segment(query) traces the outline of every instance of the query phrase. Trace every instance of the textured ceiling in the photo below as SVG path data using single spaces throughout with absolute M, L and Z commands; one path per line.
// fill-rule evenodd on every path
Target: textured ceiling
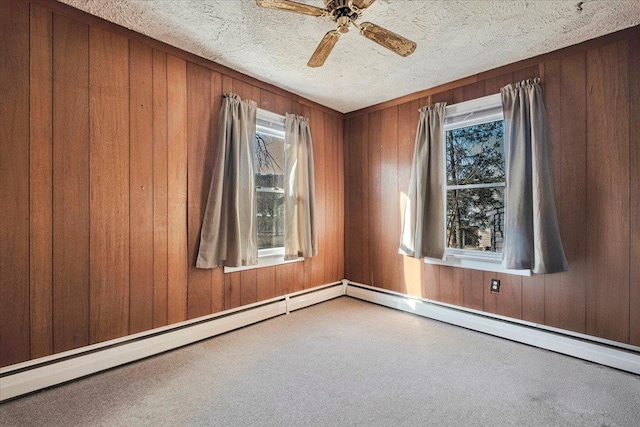
M 640 24 L 640 0 L 594 0 L 580 2 L 576 0 L 377 0 L 357 22 L 371 21 L 415 41 L 418 46 L 413 55 L 403 58 L 362 37 L 355 29 L 342 36 L 322 68 L 308 68 L 306 63 L 323 35 L 336 26 L 331 20 L 256 7 L 254 0 L 59 0 L 77 8 L 295 93 L 341 112 L 348 112 L 587 40 L 622 29 Z M 298 0 L 322 8 L 323 0 Z

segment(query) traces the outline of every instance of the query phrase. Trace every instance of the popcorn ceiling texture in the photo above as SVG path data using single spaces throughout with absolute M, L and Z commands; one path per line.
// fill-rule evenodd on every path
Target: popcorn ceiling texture
M 342 36 L 323 67 L 313 69 L 305 65 L 324 33 L 336 27 L 331 20 L 260 8 L 251 0 L 58 0 L 87 12 L 295 93 L 341 112 L 348 112 L 571 45 L 609 33 L 640 24 L 640 0 L 594 0 L 580 2 L 576 0 L 377 0 L 357 22 L 370 21 L 415 41 L 418 46 L 413 55 L 403 58 L 360 36 L 355 29 Z M 297 0 L 322 7 L 322 0 Z

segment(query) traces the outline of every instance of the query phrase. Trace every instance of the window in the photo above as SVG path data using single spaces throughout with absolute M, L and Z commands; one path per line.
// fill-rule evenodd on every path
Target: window
M 257 199 L 257 234 L 259 254 L 266 253 L 270 250 L 280 248 L 284 250 L 284 134 L 284 117 L 281 123 L 272 119 L 280 119 L 280 116 L 268 118 L 263 110 L 259 110 L 254 153 L 256 195 Z
M 444 187 L 445 231 L 445 260 L 426 260 L 432 262 L 491 271 L 507 271 L 501 267 L 502 249 L 504 238 L 505 190 L 504 122 L 500 94 L 496 94 L 474 100 L 447 106 L 445 115 L 444 134 L 444 158 L 446 179 Z M 517 271 L 508 269 L 509 273 L 525 275 L 531 274 L 528 270 Z
M 256 133 L 254 141 L 254 154 L 256 197 L 256 215 L 258 254 L 259 260 L 258 265 L 241 267 L 225 267 L 225 272 L 231 272 L 284 263 L 284 214 L 285 140 L 285 117 L 265 110 L 257 109 Z

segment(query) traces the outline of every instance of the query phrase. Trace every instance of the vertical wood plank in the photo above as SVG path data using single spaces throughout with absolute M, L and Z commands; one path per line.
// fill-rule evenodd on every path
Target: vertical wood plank
M 263 301 L 277 296 L 276 289 L 276 278 L 275 274 L 276 268 L 274 267 L 264 267 L 266 268 L 261 268 L 259 272 L 256 276 L 256 295 L 257 301 Z
M 210 72 L 211 88 L 211 113 L 209 127 L 211 130 L 209 143 L 213 162 L 208 176 L 205 176 L 206 197 L 208 198 L 208 191 L 211 184 L 213 173 L 213 164 L 215 164 L 215 158 L 217 150 L 218 119 L 222 103 L 223 89 L 223 78 L 221 74 L 217 72 Z M 212 270 L 211 295 L 211 312 L 214 313 L 224 310 L 224 293 L 225 289 L 224 282 L 224 270 L 222 266 Z
M 511 73 L 506 73 L 501 75 L 487 79 L 485 81 L 485 94 L 490 95 L 500 93 L 501 88 L 508 84 L 514 83 L 513 74 Z
M 54 353 L 63 351 L 89 344 L 89 314 L 90 272 L 89 254 L 90 250 L 89 169 L 89 29 L 87 25 L 81 24 L 54 13 L 53 24 L 53 279 L 53 339 Z
M 534 275 L 532 276 L 522 278 L 522 319 L 528 321 L 544 324 L 545 320 L 545 275 Z
M 30 359 L 29 305 L 30 296 L 29 281 L 29 190 L 24 188 L 29 182 L 29 4 L 25 2 L 5 1 L 0 6 L 0 84 L 0 166 L 0 302 L 0 367 Z
M 188 138 L 188 244 L 188 318 L 199 317 L 210 313 L 212 302 L 212 273 L 210 269 L 196 269 L 195 265 L 200 241 L 200 232 L 213 171 L 214 160 L 213 143 L 215 136 L 211 134 L 211 73 L 208 69 L 188 62 L 187 66 Z
M 421 261 L 422 265 L 422 297 L 429 299 L 436 300 L 440 300 L 440 289 L 439 285 L 440 281 L 440 265 L 428 264 Z
M 153 49 L 153 69 L 152 73 L 153 87 L 153 233 L 154 251 L 153 259 L 154 265 L 153 280 L 153 328 L 167 325 L 168 295 L 168 237 L 167 233 L 168 227 L 168 198 L 167 121 L 167 54 Z
M 554 178 L 555 197 L 562 242 L 569 265 L 569 271 L 545 276 L 545 321 L 547 325 L 585 333 L 586 329 L 586 272 L 588 263 L 587 254 L 587 182 L 586 77 L 586 53 L 582 52 L 559 60 L 549 61 L 544 64 L 544 80 L 545 104 L 549 123 L 551 152 Z
M 447 266 L 440 266 L 440 277 L 439 284 L 440 290 L 439 297 L 439 301 L 462 306 L 464 302 L 463 287 L 463 269 Z
M 249 269 L 241 272 L 240 285 L 240 304 L 245 305 L 253 303 L 257 301 L 257 273 L 258 269 Z
M 367 192 L 369 199 L 369 207 L 368 212 L 364 212 L 360 211 L 360 216 L 359 220 L 364 224 L 368 224 L 369 248 L 369 270 L 365 279 L 364 283 L 370 285 L 384 288 L 384 284 L 382 280 L 382 258 L 383 256 L 380 239 L 383 233 L 381 221 L 382 186 L 381 119 L 381 112 L 377 111 L 368 115 L 368 121 L 367 128 L 369 133 L 367 139 L 362 141 L 363 150 L 368 150 L 368 175 L 367 186 L 361 190 Z
M 90 342 L 95 343 L 126 335 L 129 331 L 129 161 L 129 56 L 127 39 L 108 31 L 93 27 L 90 30 L 90 162 L 90 290 Z
M 154 246 L 154 219 L 153 110 L 153 52 L 151 48 L 135 41 L 129 41 L 129 72 L 130 92 L 129 111 L 130 129 L 130 173 L 129 192 L 130 214 L 129 222 L 130 232 L 130 257 L 129 262 L 130 284 L 129 290 L 130 294 L 129 304 L 130 308 L 129 333 L 136 333 L 153 328 Z
M 170 324 L 186 320 L 187 316 L 187 270 L 188 266 L 187 245 L 187 94 L 186 65 L 185 61 L 172 55 L 167 55 L 167 77 L 168 141 L 168 323 Z
M 344 272 L 345 264 L 345 185 L 346 187 L 344 165 L 345 161 L 344 154 L 344 137 L 345 133 L 344 120 L 341 116 L 338 120 L 337 133 L 337 159 L 338 179 L 338 203 L 339 223 L 338 234 L 339 238 L 336 250 L 338 252 L 337 271 L 337 278 L 342 279 L 346 277 Z
M 312 287 L 324 284 L 324 270 L 327 254 L 327 228 L 325 219 L 326 213 L 326 209 L 325 205 L 326 199 L 326 160 L 325 155 L 326 143 L 324 121 L 323 113 L 317 109 L 313 109 L 309 118 L 309 125 L 313 140 L 314 157 L 315 205 L 315 222 L 318 245 L 318 255 L 312 259 L 312 276 L 310 286 Z M 292 292 L 296 287 L 291 287 Z
M 351 217 L 355 214 L 351 210 L 351 197 L 352 193 L 350 157 L 350 148 L 353 143 L 352 131 L 354 119 L 345 119 L 343 127 L 342 168 L 343 196 L 341 200 L 343 204 L 344 219 L 343 236 L 343 243 L 344 277 L 355 281 L 355 277 L 352 272 L 354 267 L 352 261 L 352 248 L 353 244 L 350 239 L 352 226 L 353 222 Z
M 630 148 L 630 180 L 629 184 L 630 192 L 630 224 L 629 228 L 630 234 L 630 305 L 630 344 L 640 346 L 640 263 L 636 261 L 640 259 L 640 210 L 640 161 L 640 36 L 630 40 L 629 72 L 630 92 L 629 128 Z
M 587 215 L 588 272 L 587 277 L 587 333 L 593 335 L 622 342 L 629 342 L 629 67 L 629 46 L 628 39 L 587 51 L 587 200 L 589 208 Z
M 400 279 L 398 272 L 399 261 L 401 257 L 397 252 L 400 233 L 400 200 L 397 181 L 398 177 L 397 163 L 398 153 L 398 107 L 394 106 L 383 110 L 381 114 L 381 147 L 380 220 L 380 234 L 376 237 L 380 240 L 381 262 L 381 284 L 384 288 L 398 291 Z
M 522 277 L 500 273 L 488 272 L 484 272 L 484 295 L 485 311 L 509 317 L 520 319 L 522 318 Z M 501 282 L 501 289 L 499 294 L 491 294 L 489 285 L 491 278 L 498 278 Z
M 32 359 L 48 355 L 53 352 L 52 285 L 52 242 L 53 236 L 52 165 L 52 66 L 53 20 L 51 12 L 38 6 L 31 5 L 30 14 L 30 183 L 30 207 L 29 212 L 30 226 L 30 355 Z
M 336 211 L 335 207 L 336 193 L 335 183 L 336 179 L 336 172 L 334 168 L 336 156 L 334 151 L 335 141 L 335 129 L 336 125 L 333 116 L 323 113 L 323 121 L 325 140 L 325 206 L 325 245 L 326 249 L 322 283 L 329 283 L 334 280 L 334 269 L 336 254 L 335 244 L 336 230 L 339 225 L 335 219 Z
M 465 86 L 461 89 L 463 90 L 462 101 L 470 100 L 482 97 L 485 95 L 485 82 L 486 81 L 482 80 Z
M 241 272 L 234 272 L 230 273 L 224 274 L 224 283 L 225 287 L 224 296 L 225 300 L 224 309 L 227 310 L 241 306 Z
M 368 199 L 369 192 L 368 183 L 369 172 L 368 167 L 368 147 L 362 142 L 366 140 L 366 133 L 368 129 L 367 116 L 363 115 L 350 119 L 348 144 L 345 150 L 348 154 L 349 163 L 345 165 L 348 177 L 348 190 L 346 204 L 349 214 L 349 226 L 346 230 L 347 234 L 346 238 L 347 250 L 346 256 L 348 276 L 350 279 L 360 283 L 371 284 L 369 280 L 370 263 L 369 256 L 370 247 L 368 238 L 369 232 L 368 222 L 363 222 L 363 212 L 369 212 Z
M 463 305 L 468 308 L 479 310 L 483 310 L 484 304 L 484 292 L 483 288 L 484 284 L 484 276 L 482 271 L 467 269 L 463 270 Z

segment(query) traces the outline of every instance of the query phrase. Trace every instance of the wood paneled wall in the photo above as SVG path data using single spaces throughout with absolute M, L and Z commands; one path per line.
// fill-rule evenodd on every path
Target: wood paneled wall
M 348 279 L 383 288 L 631 344 L 640 346 L 640 148 L 640 26 L 621 33 L 474 76 L 437 88 L 348 114 L 345 121 L 346 215 L 346 234 L 345 272 Z M 571 270 L 561 274 L 522 277 L 426 264 L 397 254 L 404 198 L 407 190 L 419 107 L 441 101 L 451 104 L 495 93 L 505 84 L 537 76 L 542 78 L 546 106 L 549 118 L 555 191 L 561 232 Z M 502 289 L 499 295 L 489 293 L 489 281 L 493 276 L 501 279 Z
M 54 2 L 0 1 L 0 251 L 0 367 L 224 310 L 338 280 L 343 279 L 343 115 L 178 50 L 165 48 L 159 43 Z M 201 224 L 214 163 L 218 115 L 222 94 L 230 91 L 257 102 L 260 107 L 281 114 L 292 112 L 309 117 L 314 140 L 319 241 L 319 255 L 303 262 L 224 275 L 222 269 L 202 270 L 194 268 Z

